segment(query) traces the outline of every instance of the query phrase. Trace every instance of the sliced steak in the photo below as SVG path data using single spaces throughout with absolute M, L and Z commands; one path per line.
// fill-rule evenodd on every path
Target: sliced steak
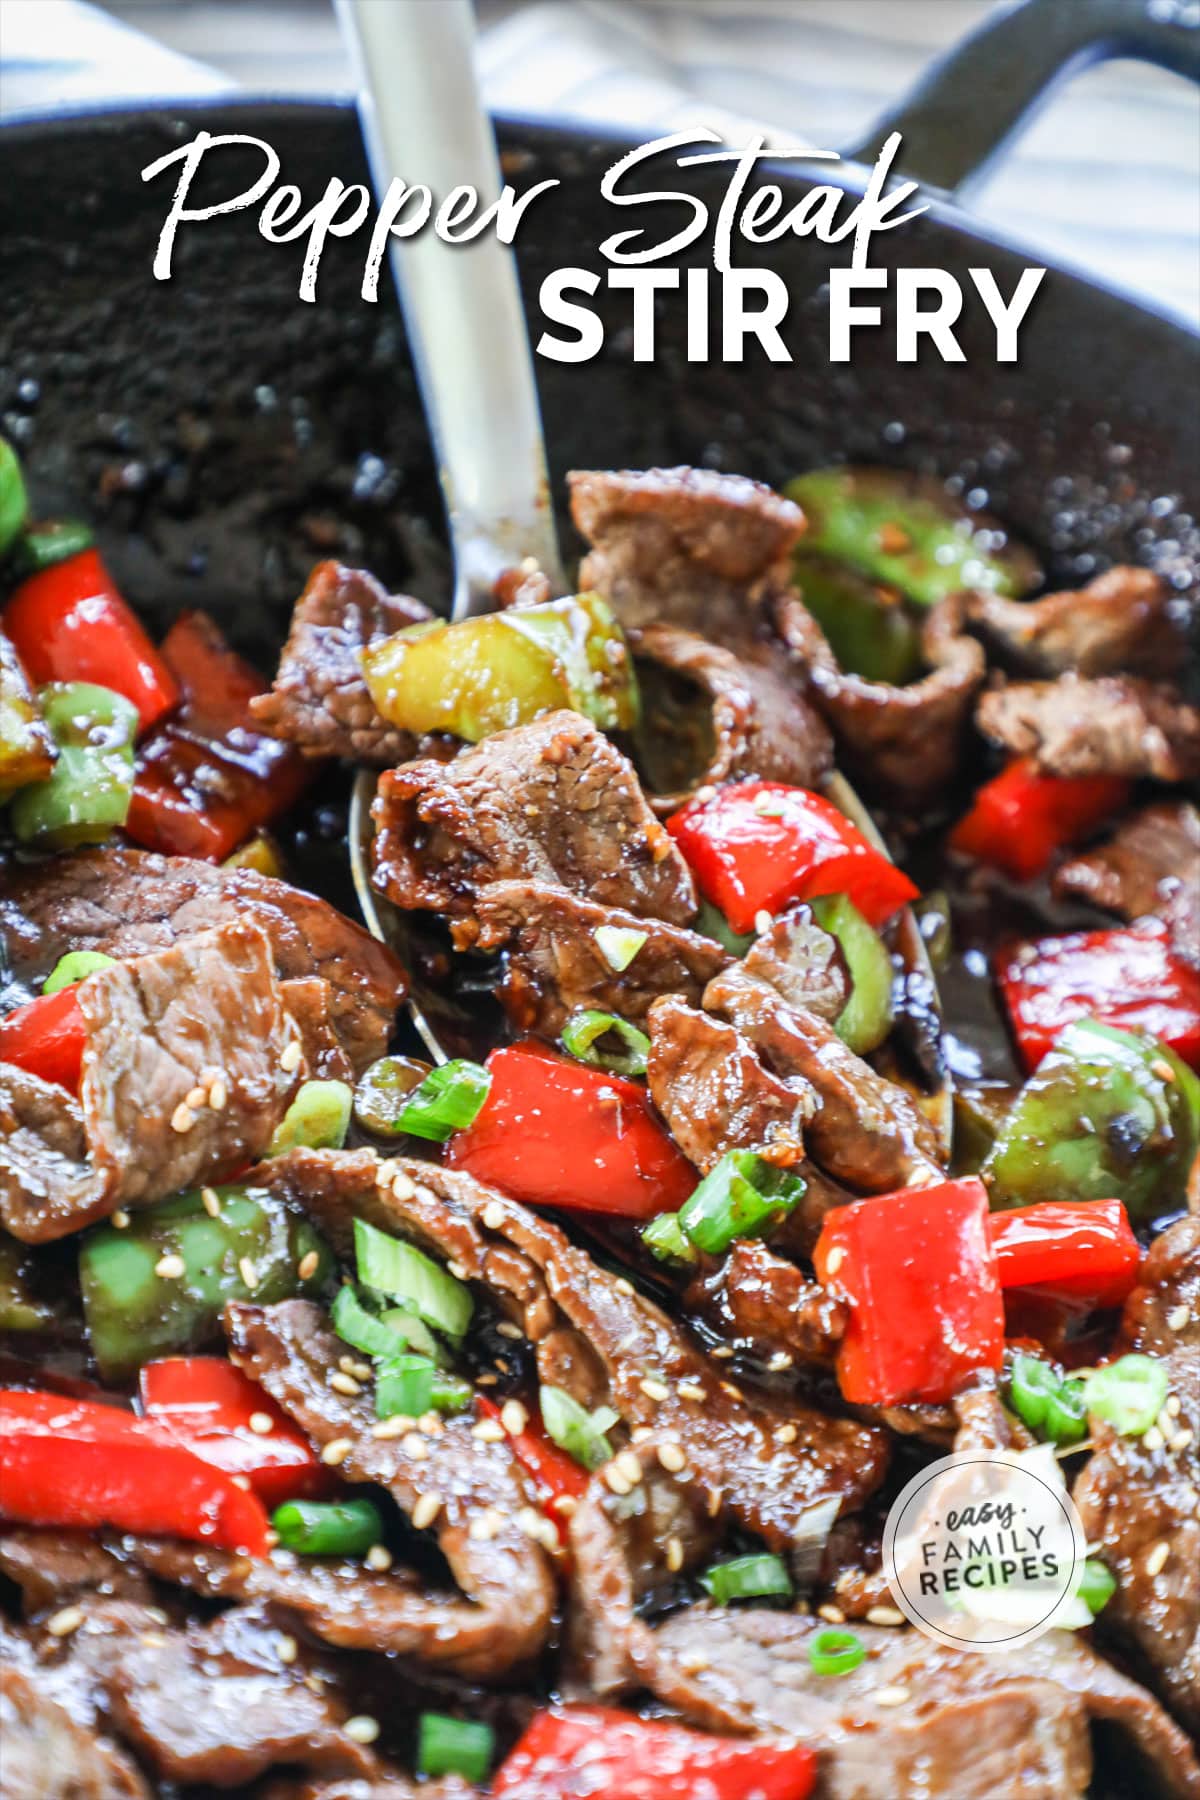
M 16 977 L 36 988 L 66 952 L 87 949 L 118 957 L 139 955 L 170 946 L 192 934 L 238 921 L 259 927 L 271 942 L 276 972 L 282 983 L 319 976 L 329 987 L 329 1022 L 358 1073 L 386 1051 L 396 1008 L 407 990 L 403 972 L 393 953 L 325 902 L 284 882 L 246 870 L 223 869 L 189 858 L 169 858 L 131 850 L 106 848 L 55 857 L 33 869 L 16 867 L 0 873 L 0 927 Z
M 595 727 L 574 712 L 556 711 L 515 729 L 495 733 L 448 764 L 419 760 L 383 775 L 373 813 L 377 828 L 374 851 L 376 885 L 397 905 L 463 916 L 472 914 L 476 895 L 493 881 L 523 880 L 562 886 L 583 898 L 674 923 L 685 923 L 696 911 L 696 897 L 685 861 L 648 806 L 631 765 Z
M 820 1413 L 791 1399 L 730 1384 L 666 1314 L 571 1243 L 555 1225 L 462 1173 L 400 1158 L 382 1163 L 369 1153 L 295 1152 L 264 1165 L 254 1178 L 309 1210 L 337 1248 L 355 1214 L 455 1261 L 469 1280 L 481 1282 L 536 1347 L 552 1333 L 569 1327 L 591 1351 L 584 1367 L 604 1369 L 608 1400 L 631 1430 L 646 1429 L 680 1444 L 699 1484 L 722 1497 L 732 1516 L 775 1546 L 787 1545 L 801 1528 L 806 1511 L 815 1501 L 837 1496 L 843 1511 L 854 1511 L 877 1486 L 886 1468 L 887 1446 L 884 1434 Z
M 987 672 L 981 646 L 961 631 L 961 612 L 955 599 L 943 602 L 930 613 L 922 631 L 922 650 L 929 672 L 908 686 L 893 686 L 841 670 L 820 628 L 795 595 L 784 595 L 776 601 L 775 618 L 779 632 L 810 687 L 812 702 L 831 727 L 842 763 L 868 790 L 900 806 L 918 808 L 937 798 L 960 765 L 974 697 Z
M 57 1609 L 85 1592 L 103 1598 L 117 1598 L 150 1604 L 150 1587 L 140 1569 L 121 1558 L 88 1534 L 59 1530 L 43 1530 L 11 1525 L 0 1530 L 0 1572 L 21 1591 L 23 1613 L 28 1617 L 44 1610 Z
M 1184 1349 L 1200 1352 L 1200 1214 L 1193 1213 L 1177 1221 L 1155 1238 L 1141 1267 L 1138 1284 L 1125 1302 L 1121 1332 L 1129 1347 L 1163 1357 Z
M 745 1238 L 736 1240 L 717 1270 L 694 1281 L 685 1295 L 686 1310 L 701 1313 L 725 1339 L 738 1339 L 762 1360 L 787 1359 L 772 1366 L 787 1366 L 790 1362 L 831 1365 L 844 1330 L 847 1314 L 843 1305 L 793 1263 L 762 1242 Z
M 833 765 L 830 732 L 789 670 L 783 649 L 767 641 L 744 647 L 739 654 L 672 624 L 649 624 L 634 633 L 633 642 L 643 696 L 644 718 L 637 751 L 657 811 L 666 814 L 681 806 L 700 787 L 753 776 L 813 788 Z
M 338 1467 L 350 1482 L 373 1482 L 386 1487 L 409 1517 L 425 1495 L 441 1501 L 431 1529 L 462 1593 L 436 1594 L 413 1591 L 409 1608 L 397 1607 L 387 1645 L 368 1635 L 374 1622 L 351 1610 L 346 1626 L 361 1646 L 418 1656 L 485 1680 L 495 1680 L 532 1661 L 548 1637 L 554 1603 L 554 1577 L 545 1551 L 531 1539 L 518 1519 L 530 1506 L 530 1493 L 507 1443 L 493 1444 L 474 1437 L 469 1414 L 450 1418 L 438 1432 L 416 1430 L 401 1437 L 374 1435 L 375 1417 L 369 1396 L 344 1396 L 331 1390 L 328 1379 L 344 1350 L 318 1306 L 291 1300 L 267 1309 L 230 1303 L 225 1313 L 232 1360 L 262 1385 L 320 1449 L 339 1441 L 349 1447 Z
M 963 596 L 966 619 L 1011 666 L 1026 674 L 1049 677 L 1070 671 L 1089 677 L 1123 672 L 1154 678 L 1176 675 L 1187 656 L 1187 643 L 1167 584 L 1149 569 L 1119 564 L 1077 590 L 1052 593 L 1034 601 L 1018 601 L 978 590 Z
M 357 1072 L 336 1032 L 332 1010 L 333 996 L 329 983 L 320 977 L 313 976 L 283 982 L 279 985 L 283 1002 L 299 1033 L 306 1073 L 310 1077 L 354 1083 Z
M 943 1179 L 934 1131 L 905 1090 L 883 1078 L 845 1046 L 829 1024 L 810 1013 L 788 1007 L 775 990 L 736 967 L 717 976 L 705 993 L 705 1007 L 727 1019 L 753 1046 L 768 1068 L 785 1080 L 799 1078 L 816 1090 L 817 1106 L 806 1128 L 810 1153 L 839 1181 L 864 1193 L 881 1193 L 913 1182 L 924 1184 Z
M 1152 803 L 1126 818 L 1107 841 L 1063 863 L 1051 880 L 1056 897 L 1079 896 L 1130 921 L 1153 914 L 1166 920 L 1175 946 L 1193 960 L 1200 959 L 1200 811 L 1189 801 Z
M 764 1067 L 751 1042 L 736 1029 L 674 996 L 655 1001 L 647 1020 L 651 1044 L 646 1070 L 650 1094 L 684 1154 L 705 1174 L 731 1149 L 761 1150 L 777 1161 L 794 1164 L 803 1153 L 803 1127 L 815 1112 L 816 1098 L 808 1081 L 782 1078 Z
M 818 1789 L 824 1800 L 876 1800 L 884 1778 L 888 1800 L 929 1800 L 930 1795 L 974 1800 L 1082 1800 L 1092 1775 L 1089 1722 L 1117 1727 L 1153 1788 L 1174 1796 L 1200 1795 L 1200 1772 L 1189 1740 L 1146 1693 L 1066 1633 L 1053 1632 L 1023 1647 L 1018 1657 L 953 1652 L 914 1631 L 856 1625 L 868 1656 L 858 1668 L 833 1680 L 814 1673 L 808 1654 L 820 1620 L 761 1609 L 716 1609 L 705 1604 L 669 1618 L 656 1634 L 658 1659 L 687 1678 L 691 1700 L 679 1678 L 672 1683 L 671 1703 L 699 1721 L 769 1733 L 792 1732 L 818 1752 Z
M 272 691 L 251 701 L 251 713 L 261 730 L 293 743 L 309 756 L 342 756 L 386 768 L 417 754 L 417 738 L 383 720 L 370 696 L 362 670 L 361 653 L 368 645 L 405 627 L 432 618 L 429 608 L 411 597 L 388 595 L 373 576 L 328 560 L 316 565 L 295 608 Z
M 580 1008 L 594 1008 L 635 1021 L 643 1020 L 652 1005 L 661 995 L 682 994 L 698 1003 L 708 981 L 731 960 L 727 952 L 711 939 L 685 929 L 578 898 L 562 888 L 510 880 L 486 887 L 475 902 L 479 949 L 505 949 L 503 978 L 496 991 L 515 1029 L 556 1040 L 570 1015 Z M 595 933 L 605 927 L 641 932 L 646 940 L 623 971 L 614 970 Z
M 0 1666 L 0 1786 L 6 1800 L 150 1800 L 150 1789 L 133 1761 L 110 1740 L 74 1718 L 69 1710 L 47 1693 L 38 1673 Z
M 51 1102 L 43 1084 L 0 1063 L 0 1217 L 11 1234 L 27 1242 L 48 1242 L 120 1207 L 138 1207 L 202 1183 L 219 1181 L 264 1154 L 300 1080 L 299 1063 L 288 1062 L 288 1046 L 300 1043 L 294 1023 L 285 1011 L 268 940 L 256 924 L 234 923 L 181 940 L 176 946 L 105 967 L 81 982 L 75 992 L 86 1030 L 78 1111 L 63 1091 L 58 1115 L 42 1135 L 37 1123 Z M 74 1163 L 82 1148 L 87 1167 Z
M 1033 755 L 1044 772 L 1064 776 L 1110 775 L 1137 779 L 1149 777 L 1168 782 L 1187 781 L 1200 775 L 1200 710 L 1184 701 L 1174 687 L 1127 676 L 1087 678 L 1067 673 L 1056 680 L 1008 683 L 983 694 L 975 718 L 984 735 L 1019 755 Z
M 832 1023 L 841 1013 L 850 995 L 850 981 L 846 963 L 837 939 L 817 924 L 809 906 L 798 903 L 776 917 L 769 931 L 757 938 L 741 962 L 746 973 L 769 983 L 791 1007 L 798 1007 Z

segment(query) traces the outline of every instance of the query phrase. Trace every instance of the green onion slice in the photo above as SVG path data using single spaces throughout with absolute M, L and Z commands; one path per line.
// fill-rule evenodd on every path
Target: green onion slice
M 354 1219 L 355 1251 L 359 1279 L 366 1287 L 384 1293 L 410 1307 L 428 1326 L 455 1340 L 465 1336 L 475 1307 L 468 1287 L 411 1244 L 392 1237 L 360 1219 Z
M 697 1260 L 697 1251 L 682 1231 L 678 1213 L 664 1212 L 653 1219 L 644 1227 L 641 1234 L 642 1242 L 654 1257 L 661 1261 L 681 1261 L 691 1263 Z
M 409 1352 L 400 1354 L 380 1364 L 376 1384 L 376 1410 L 378 1418 L 388 1418 L 400 1414 L 416 1418 L 431 1410 L 451 1413 L 463 1411 L 472 1399 L 473 1389 L 469 1383 L 440 1369 L 430 1357 Z
M 1084 1562 L 1082 1574 L 1077 1590 L 1078 1597 L 1084 1601 L 1093 1616 L 1099 1613 L 1109 1601 L 1116 1590 L 1117 1581 L 1105 1564 L 1099 1560 L 1089 1558 Z
M 737 1600 L 792 1595 L 792 1585 L 786 1565 L 780 1557 L 774 1554 L 763 1553 L 747 1555 L 714 1565 L 699 1577 L 700 1585 L 720 1606 Z
M 562 1028 L 561 1041 L 568 1053 L 585 1063 L 627 1076 L 639 1076 L 645 1074 L 650 1046 L 650 1038 L 637 1027 L 616 1015 L 596 1010 L 584 1009 L 574 1013 Z M 621 1040 L 624 1049 L 602 1049 L 597 1042 L 610 1034 Z
M 413 1312 L 397 1308 L 378 1316 L 367 1308 L 351 1285 L 345 1285 L 339 1289 L 332 1306 L 331 1319 L 336 1334 L 353 1348 L 371 1357 L 390 1360 L 408 1349 L 436 1359 L 439 1353 L 436 1341 L 421 1319 Z
M 116 959 L 97 951 L 73 951 L 62 956 L 42 986 L 42 995 L 52 995 L 67 987 L 75 985 L 99 970 L 113 965 Z
M 1157 1358 L 1133 1352 L 1094 1372 L 1085 1383 L 1084 1402 L 1087 1413 L 1111 1424 L 1120 1435 L 1141 1436 L 1154 1424 L 1167 1399 L 1169 1383 L 1165 1364 Z
M 463 1720 L 437 1713 L 421 1713 L 418 1727 L 417 1772 L 422 1778 L 457 1774 L 474 1783 L 483 1783 L 487 1778 L 495 1752 L 495 1737 L 492 1728 L 484 1722 Z
M 840 1676 L 851 1672 L 866 1659 L 866 1646 L 855 1632 L 835 1627 L 821 1630 L 812 1639 L 809 1648 L 809 1659 L 814 1672 L 820 1676 Z
M 1048 1363 L 1029 1353 L 1019 1353 L 1013 1360 L 1010 1374 L 1009 1397 L 1012 1409 L 1029 1429 L 1036 1433 L 1041 1431 L 1045 1424 L 1049 1403 L 1061 1388 L 1062 1379 Z
M 1048 1402 L 1042 1431 L 1045 1438 L 1059 1446 L 1065 1446 L 1082 1440 L 1087 1434 L 1087 1412 L 1084 1396 L 1084 1381 L 1077 1379 L 1063 1380 Z
M 353 1090 L 348 1084 L 335 1080 L 318 1079 L 306 1081 L 301 1085 L 271 1140 L 268 1156 L 277 1156 L 295 1148 L 316 1149 L 339 1149 L 344 1146 L 350 1125 L 354 1097 Z
M 329 1503 L 301 1500 L 288 1502 L 277 1508 L 272 1517 L 272 1525 L 283 1548 L 305 1555 L 351 1557 L 361 1555 L 383 1539 L 383 1526 L 379 1512 L 369 1500 L 357 1500 Z
M 555 1386 L 543 1385 L 540 1390 L 540 1410 L 547 1433 L 556 1444 L 589 1470 L 594 1470 L 610 1460 L 614 1454 L 606 1432 L 619 1421 L 619 1414 L 610 1407 L 602 1407 L 590 1412 L 564 1390 Z
M 692 1244 L 708 1254 L 722 1254 L 737 1237 L 761 1236 L 794 1208 L 807 1190 L 803 1178 L 768 1163 L 752 1151 L 736 1150 L 728 1152 L 700 1183 L 678 1213 L 680 1227 Z
M 647 941 L 647 932 L 627 927 L 603 925 L 596 928 L 593 933 L 594 940 L 608 964 L 617 973 L 623 973 Z
M 482 1065 L 463 1059 L 454 1059 L 434 1069 L 411 1094 L 399 1112 L 398 1124 L 401 1131 L 430 1141 L 445 1142 L 457 1129 L 464 1129 L 472 1124 L 486 1100 L 491 1083 L 491 1073 Z

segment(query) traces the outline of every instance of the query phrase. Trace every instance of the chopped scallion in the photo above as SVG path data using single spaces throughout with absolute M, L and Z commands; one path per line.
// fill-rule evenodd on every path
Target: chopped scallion
M 830 1677 L 845 1675 L 861 1665 L 867 1654 L 863 1640 L 853 1631 L 833 1627 L 817 1632 L 809 1644 L 809 1658 L 811 1666 L 818 1676 Z
M 343 1502 L 290 1501 L 277 1508 L 272 1517 L 272 1526 L 283 1548 L 303 1555 L 348 1557 L 360 1556 L 383 1539 L 383 1526 L 379 1512 L 370 1501 L 357 1499 Z
M 449 1413 L 462 1411 L 470 1402 L 473 1391 L 469 1383 L 440 1369 L 431 1358 L 413 1353 L 402 1353 L 380 1364 L 376 1384 L 376 1411 L 379 1418 L 387 1418 L 399 1414 L 418 1417 L 430 1410 Z
M 792 1585 L 786 1566 L 779 1556 L 766 1553 L 747 1555 L 714 1565 L 699 1577 L 700 1584 L 719 1606 L 737 1600 L 792 1595 Z
M 342 1081 L 320 1079 L 303 1082 L 272 1138 L 268 1154 L 275 1157 L 293 1149 L 340 1149 L 345 1145 L 353 1108 L 353 1089 Z
M 695 1262 L 697 1257 L 696 1249 L 684 1234 L 679 1222 L 679 1213 L 667 1212 L 658 1215 L 645 1226 L 641 1234 L 642 1241 L 651 1254 L 661 1261 Z
M 494 1757 L 495 1737 L 492 1728 L 484 1722 L 463 1720 L 437 1713 L 425 1712 L 419 1718 L 416 1768 L 419 1776 L 432 1778 L 447 1775 L 458 1775 L 476 1784 L 486 1781 Z
M 605 1433 L 619 1421 L 619 1415 L 610 1407 L 603 1407 L 590 1412 L 564 1390 L 555 1386 L 543 1385 L 540 1390 L 540 1408 L 546 1431 L 553 1441 L 587 1469 L 594 1470 L 611 1459 L 614 1451 Z
M 1063 1380 L 1056 1392 L 1049 1399 L 1042 1431 L 1043 1438 L 1062 1447 L 1080 1441 L 1087 1435 L 1087 1418 L 1084 1397 L 1084 1381 L 1077 1379 Z
M 1040 1432 L 1045 1423 L 1049 1403 L 1061 1386 L 1061 1378 L 1049 1364 L 1034 1355 L 1019 1353 L 1013 1359 L 1010 1375 L 1009 1397 L 1012 1408 L 1027 1427 L 1035 1433 Z
M 1077 1591 L 1078 1595 L 1085 1603 L 1093 1616 L 1097 1615 L 1109 1601 L 1116 1590 L 1117 1584 L 1116 1579 L 1104 1563 L 1096 1559 L 1089 1558 L 1084 1562 L 1082 1574 Z
M 646 942 L 648 934 L 644 931 L 626 927 L 603 925 L 596 928 L 593 933 L 594 940 L 608 964 L 617 973 L 623 973 Z
M 422 1320 L 413 1312 L 398 1307 L 378 1316 L 367 1309 L 351 1286 L 345 1285 L 339 1289 L 333 1304 L 331 1316 L 334 1330 L 342 1340 L 368 1356 L 389 1360 L 409 1349 L 436 1359 L 439 1353 L 436 1341 Z
M 75 985 L 99 970 L 113 965 L 115 959 L 103 953 L 92 951 L 72 951 L 61 957 L 43 984 L 42 995 L 52 995 L 67 987 Z
M 401 1131 L 430 1141 L 445 1142 L 457 1129 L 464 1129 L 472 1124 L 486 1100 L 491 1083 L 491 1073 L 481 1065 L 464 1059 L 455 1059 L 433 1069 L 409 1097 L 400 1110 L 398 1120 Z
M 678 1215 L 680 1228 L 695 1247 L 709 1254 L 722 1254 L 737 1237 L 761 1236 L 794 1208 L 806 1191 L 803 1178 L 768 1163 L 753 1151 L 735 1150 L 724 1155 L 685 1202 Z
M 1133 1353 L 1122 1356 L 1113 1363 L 1096 1370 L 1085 1382 L 1084 1403 L 1086 1412 L 1111 1424 L 1120 1435 L 1141 1436 L 1153 1425 L 1166 1401 L 1168 1393 L 1168 1377 L 1164 1362 L 1152 1356 Z
M 455 1340 L 465 1335 L 475 1307 L 468 1287 L 410 1243 L 389 1236 L 361 1219 L 354 1220 L 356 1261 L 359 1280 L 366 1286 L 409 1305 L 427 1325 Z
M 562 1028 L 561 1040 L 568 1053 L 585 1063 L 627 1076 L 636 1076 L 645 1074 L 650 1046 L 649 1037 L 637 1027 L 616 1015 L 585 1008 L 573 1014 Z M 603 1049 L 602 1040 L 609 1035 L 620 1040 L 624 1048 Z

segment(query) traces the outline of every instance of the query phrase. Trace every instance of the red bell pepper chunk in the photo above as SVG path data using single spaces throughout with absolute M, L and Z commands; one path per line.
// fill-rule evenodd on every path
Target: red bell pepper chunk
M 317 1496 L 330 1490 L 330 1474 L 302 1433 L 257 1383 L 221 1357 L 178 1357 L 146 1363 L 138 1378 L 143 1413 L 170 1437 L 206 1463 L 229 1474 L 243 1477 L 266 1506 L 272 1508 L 292 1498 Z M 250 1422 L 270 1421 L 270 1430 L 254 1430 Z
M 174 1536 L 249 1555 L 264 1556 L 272 1543 L 268 1518 L 260 1499 L 177 1443 L 156 1425 L 110 1406 L 43 1393 L 0 1390 L 0 1516 L 28 1524 L 89 1530 L 107 1527 L 127 1532 Z
M 203 613 L 185 613 L 176 620 L 162 645 L 163 658 L 177 680 L 182 698 L 178 713 L 144 742 L 138 754 L 135 784 L 125 830 L 136 843 L 159 852 L 220 861 L 294 803 L 311 777 L 311 768 L 295 749 L 254 729 L 248 702 L 266 688 L 257 671 L 227 645 L 215 624 Z
M 89 548 L 32 576 L 13 592 L 0 621 L 33 684 L 40 685 L 54 681 L 95 683 L 124 695 L 137 707 L 142 731 L 147 730 L 178 704 L 179 692 L 174 676 L 128 605 L 120 596 L 97 551 Z
M 570 1503 L 578 1500 L 587 1488 L 590 1477 L 584 1468 L 553 1442 L 538 1419 L 531 1414 L 526 1428 L 518 1434 L 508 1434 L 510 1446 L 517 1461 L 532 1480 L 543 1509 L 556 1525 L 560 1537 L 565 1543 L 571 1504 L 564 1513 L 554 1503 L 564 1498 Z M 484 1418 L 503 1424 L 501 1406 L 483 1394 L 476 1394 L 476 1404 Z
M 485 1063 L 493 1077 L 487 1098 L 473 1123 L 448 1140 L 446 1161 L 526 1203 L 648 1219 L 663 1210 L 676 1210 L 695 1188 L 697 1176 L 653 1113 L 646 1092 L 634 1082 L 579 1063 L 527 1042 L 493 1051 Z
M 987 1194 L 981 1180 L 970 1178 L 873 1197 L 829 1212 L 813 1255 L 819 1280 L 850 1307 L 850 1319 L 839 1349 L 837 1371 L 843 1396 L 857 1404 L 943 1403 L 953 1396 L 975 1370 L 1000 1367 L 1004 1342 L 1004 1311 L 994 1252 L 989 1235 Z
M 611 1796 L 613 1800 L 699 1800 L 807 1800 L 816 1779 L 816 1759 L 809 1747 L 761 1738 L 750 1740 L 709 1735 L 663 1720 L 647 1720 L 607 1707 L 580 1707 L 539 1711 L 493 1779 L 492 1794 L 520 1800 L 572 1800 L 581 1795 Z
M 871 925 L 879 927 L 919 893 L 909 878 L 872 845 L 830 801 L 807 790 L 776 782 L 749 780 L 721 788 L 708 801 L 693 800 L 667 820 L 667 826 L 690 865 L 703 895 L 721 910 L 735 933 L 750 933 L 760 912 L 775 914 L 791 902 L 845 892 Z
M 967 856 L 996 867 L 1017 880 L 1032 880 L 1044 871 L 1058 851 L 1081 840 L 1126 804 L 1132 785 L 1123 778 L 1106 776 L 1060 777 L 1042 773 L 1032 757 L 1018 758 L 976 792 L 974 803 L 950 834 L 949 847 Z
M 1067 1203 L 1049 1202 L 989 1215 L 988 1226 L 1002 1289 L 1037 1287 L 1050 1295 L 1090 1302 L 1094 1306 L 1120 1306 L 1137 1281 L 1142 1253 L 1121 1200 L 1113 1198 Z
M 1087 1017 L 1126 1031 L 1142 1032 L 1165 1043 L 1194 1068 L 1200 1069 L 1200 971 L 1173 950 L 1166 927 L 1155 920 L 1135 927 L 1091 931 L 1012 946 L 997 957 L 996 974 L 1025 1069 L 1034 1070 L 1066 1026 Z
M 0 1061 L 16 1065 L 48 1082 L 57 1083 L 73 1094 L 78 1093 L 87 1029 L 72 985 L 50 995 L 43 995 L 16 1009 L 0 1020 Z

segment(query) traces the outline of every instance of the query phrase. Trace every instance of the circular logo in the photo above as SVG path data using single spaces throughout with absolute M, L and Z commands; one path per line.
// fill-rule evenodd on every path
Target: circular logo
M 883 1567 L 897 1605 L 914 1625 L 948 1647 L 981 1651 L 1010 1650 L 1053 1628 L 1089 1624 L 1091 1615 L 1078 1593 L 1085 1560 L 1085 1535 L 1059 1466 L 1049 1445 L 1026 1451 L 967 1451 L 933 1462 L 907 1484 L 890 1509 L 883 1540 Z

